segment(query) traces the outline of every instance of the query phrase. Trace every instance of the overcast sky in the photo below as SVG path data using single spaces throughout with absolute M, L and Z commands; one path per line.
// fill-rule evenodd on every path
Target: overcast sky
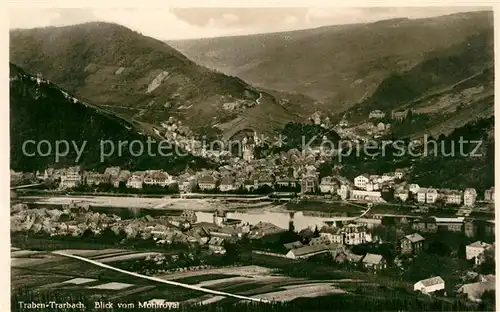
M 488 7 L 448 7 L 406 8 L 402 7 L 392 8 L 331 8 L 326 7 L 318 8 L 300 8 L 205 8 L 109 9 L 103 8 L 95 9 L 83 8 L 79 9 L 9 8 L 9 28 L 27 28 L 70 25 L 92 21 L 101 21 L 114 22 L 125 26 L 149 36 L 164 40 L 190 38 L 197 38 L 260 33 L 310 28 L 328 25 L 367 22 L 399 17 L 419 18 L 443 15 L 459 12 L 483 10 L 488 10 Z

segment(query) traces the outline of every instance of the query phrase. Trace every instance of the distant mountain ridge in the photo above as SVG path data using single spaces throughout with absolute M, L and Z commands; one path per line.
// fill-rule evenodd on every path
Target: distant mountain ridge
M 198 65 L 173 48 L 158 40 L 144 36 L 125 27 L 116 24 L 96 22 L 64 27 L 52 27 L 10 31 L 10 60 L 33 73 L 41 72 L 45 77 L 78 96 L 127 119 L 158 127 L 170 117 L 176 118 L 192 129 L 217 129 L 211 127 L 238 119 L 243 121 L 242 127 L 248 127 L 263 131 L 271 131 L 284 126 L 287 122 L 297 120 L 300 116 L 279 104 L 279 100 L 247 84 L 240 79 L 222 74 Z
M 413 117 L 425 122 L 404 126 L 407 133 L 416 136 L 425 134 L 432 135 L 447 134 L 460 127 L 479 118 L 488 118 L 494 114 L 494 66 L 493 29 L 470 37 L 463 42 L 427 54 L 425 60 L 407 71 L 389 76 L 381 83 L 373 94 L 364 101 L 348 110 L 349 119 L 353 121 L 366 119 L 371 110 L 383 110 L 389 117 L 393 111 L 413 110 Z
M 425 60 L 430 53 L 464 42 L 469 37 L 487 32 L 492 34 L 493 26 L 493 15 L 491 11 L 481 11 L 455 14 L 423 19 L 395 19 L 364 24 L 326 26 L 313 29 L 256 35 L 200 39 L 167 41 L 169 45 L 173 46 L 195 61 L 211 68 L 215 68 L 230 75 L 235 75 L 254 85 L 289 92 L 302 93 L 323 102 L 323 111 L 340 112 L 372 95 L 383 80 L 394 74 L 407 71 Z

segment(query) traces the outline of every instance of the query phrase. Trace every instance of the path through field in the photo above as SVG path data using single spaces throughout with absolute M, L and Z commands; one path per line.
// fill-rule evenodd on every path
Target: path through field
M 164 280 L 159 278 L 148 276 L 143 275 L 138 273 L 128 271 L 110 266 L 97 261 L 74 255 L 64 253 L 59 251 L 55 251 L 51 253 L 58 255 L 75 259 L 90 263 L 100 267 L 106 268 L 115 271 L 132 276 L 153 281 L 170 285 L 175 286 L 181 287 L 206 293 L 216 295 L 236 298 L 237 299 L 253 301 L 260 302 L 268 302 L 268 300 L 259 298 L 255 298 L 243 296 L 225 292 L 213 290 L 191 285 L 186 284 L 173 281 Z

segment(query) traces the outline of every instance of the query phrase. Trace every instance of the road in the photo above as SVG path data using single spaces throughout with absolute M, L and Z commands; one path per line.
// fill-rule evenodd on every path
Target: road
M 79 256 L 68 254 L 59 251 L 55 251 L 51 253 L 61 256 L 67 257 L 90 263 L 94 265 L 118 272 L 135 277 L 165 284 L 184 288 L 198 291 L 214 295 L 229 297 L 232 297 L 237 299 L 254 301 L 259 302 L 269 302 L 268 300 L 248 297 L 231 293 L 213 290 L 193 285 L 186 284 L 178 282 L 166 280 L 150 276 L 146 276 L 138 273 L 128 271 L 121 269 L 93 260 L 89 259 Z
M 260 98 L 256 99 L 256 102 L 259 106 L 261 104 L 260 101 L 260 100 L 262 97 L 262 93 L 259 93 L 259 97 Z
M 368 207 L 368 209 L 366 210 L 360 215 L 356 217 L 352 217 L 352 220 L 360 219 L 361 218 L 368 213 L 371 209 L 371 207 Z M 367 208 L 367 207 L 359 205 L 346 201 L 343 201 L 343 203 L 360 208 Z
M 24 185 L 16 186 L 9 188 L 12 190 L 18 189 L 27 188 L 34 186 L 42 185 L 42 183 L 34 183 L 36 184 L 32 184 Z

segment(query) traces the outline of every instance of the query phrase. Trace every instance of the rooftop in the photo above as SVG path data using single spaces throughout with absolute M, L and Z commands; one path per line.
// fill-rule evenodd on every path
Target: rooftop
M 298 248 L 303 247 L 303 244 L 299 241 L 294 241 L 296 242 L 287 243 L 283 245 L 285 248 L 290 249 L 294 249 Z
M 220 237 L 211 237 L 208 243 L 209 245 L 222 246 L 224 241 L 224 238 Z
M 300 256 L 323 251 L 330 249 L 326 246 L 327 245 L 321 244 L 318 245 L 306 246 L 294 249 L 291 249 L 295 256 Z
M 210 176 L 206 175 L 208 176 L 205 176 L 201 177 L 198 181 L 199 185 L 201 183 L 215 183 L 215 181 L 214 177 Z
M 383 257 L 380 255 L 376 254 L 367 253 L 365 257 L 364 257 L 362 261 L 363 263 L 372 264 L 378 264 L 382 261 Z
M 221 185 L 233 185 L 235 181 L 233 178 L 229 177 L 224 177 L 221 181 Z
M 405 238 L 407 238 L 410 242 L 414 243 L 425 240 L 425 238 L 421 236 L 421 235 L 417 233 L 412 233 L 414 234 L 406 235 Z
M 463 223 L 464 219 L 464 217 L 448 218 L 446 218 L 434 217 L 435 221 L 439 223 Z
M 492 246 L 493 245 L 484 242 L 478 241 L 475 242 L 468 245 L 466 245 L 470 247 L 481 248 L 488 248 Z
M 418 281 L 423 284 L 426 287 L 428 287 L 444 283 L 446 282 L 439 276 L 434 277 L 423 280 Z

